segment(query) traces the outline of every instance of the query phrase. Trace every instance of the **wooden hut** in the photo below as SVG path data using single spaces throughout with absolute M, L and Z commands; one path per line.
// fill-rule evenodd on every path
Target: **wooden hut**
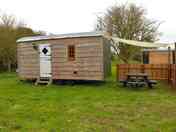
M 17 50 L 18 70 L 18 74 L 21 79 L 27 79 L 34 80 L 44 78 L 49 78 L 53 80 L 93 80 L 104 81 L 106 77 L 110 74 L 111 70 L 110 47 L 109 41 L 104 37 L 103 33 L 99 32 L 86 32 L 84 33 L 63 34 L 59 35 L 43 36 L 25 37 L 17 40 Z
M 174 50 L 170 50 L 170 51 L 166 49 L 145 49 L 143 52 L 143 63 L 146 64 L 173 64 L 175 61 L 175 52 Z

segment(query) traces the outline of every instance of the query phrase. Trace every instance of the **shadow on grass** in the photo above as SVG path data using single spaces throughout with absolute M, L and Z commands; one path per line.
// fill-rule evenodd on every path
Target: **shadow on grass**
M 96 87 L 94 86 L 98 87 L 101 87 L 106 84 L 110 82 L 102 81 L 98 81 L 82 80 L 53 80 L 53 81 L 52 85 L 57 86 L 89 86 Z M 19 83 L 24 84 L 31 85 L 35 86 L 35 80 L 19 80 Z M 37 86 L 47 86 L 46 84 L 40 84 Z M 49 86 L 51 85 L 47 85 Z
M 107 83 L 108 82 L 102 81 L 97 81 L 83 80 L 55 80 L 54 79 L 53 84 L 58 85 L 65 85 L 72 86 L 79 85 L 94 86 L 101 86 Z
M 169 88 L 159 82 L 158 83 L 160 84 L 158 84 L 152 88 L 152 89 L 146 86 L 142 87 L 125 87 L 117 81 L 111 78 L 107 79 L 109 80 L 103 81 L 97 81 L 81 80 L 54 80 L 52 85 L 40 85 L 36 86 L 34 85 L 35 81 L 36 80 L 26 80 L 20 81 L 18 82 L 22 85 L 28 85 L 34 87 L 40 87 L 40 86 L 44 87 L 61 88 L 67 88 L 71 87 L 78 88 L 92 88 L 109 89 L 113 89 L 118 92 L 120 91 L 118 90 L 123 91 L 139 92 L 146 91 L 155 91 L 161 89 L 167 89 Z
M 138 92 L 143 91 L 148 91 L 149 90 L 150 91 L 158 89 L 158 86 L 154 86 L 151 88 L 147 86 L 136 86 L 138 87 L 132 86 L 122 86 L 124 85 L 118 82 L 117 83 L 117 87 L 121 89 L 123 89 L 127 91 L 133 91 L 137 92 L 140 91 Z

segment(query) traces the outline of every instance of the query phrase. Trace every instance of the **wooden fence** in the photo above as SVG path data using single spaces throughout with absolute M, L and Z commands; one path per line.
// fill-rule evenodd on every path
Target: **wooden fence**
M 173 87 L 176 88 L 176 64 L 172 65 L 171 66 L 171 77 L 170 81 L 171 81 Z
M 157 80 L 165 80 L 169 82 L 169 83 L 173 85 L 172 86 L 176 87 L 176 65 L 164 64 L 118 64 L 117 67 L 117 80 L 124 80 L 126 78 L 126 74 L 129 73 L 146 73 L 148 74 L 150 79 Z

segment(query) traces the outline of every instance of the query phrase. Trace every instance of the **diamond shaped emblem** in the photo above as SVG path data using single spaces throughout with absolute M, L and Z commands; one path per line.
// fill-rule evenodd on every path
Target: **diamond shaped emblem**
M 48 50 L 45 48 L 43 48 L 42 52 L 45 54 L 47 54 Z

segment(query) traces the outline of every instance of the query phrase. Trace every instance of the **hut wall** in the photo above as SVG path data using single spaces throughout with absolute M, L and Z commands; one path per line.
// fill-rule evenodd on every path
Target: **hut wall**
M 149 64 L 168 64 L 169 63 L 168 59 L 169 55 L 168 52 L 162 51 L 158 52 L 160 51 L 155 52 L 157 51 L 150 51 L 149 54 Z M 170 55 L 171 59 L 170 57 L 171 63 L 173 63 L 172 59 L 173 61 L 172 56 L 172 52 Z
M 86 38 L 80 38 L 64 39 L 60 39 L 51 41 L 52 45 L 52 75 L 53 79 L 80 80 L 104 80 L 104 78 L 103 51 L 102 37 L 88 37 Z M 74 61 L 72 61 L 68 60 L 68 46 L 70 45 L 75 45 L 75 53 L 76 57 Z
M 109 76 L 110 74 L 111 76 L 111 51 L 109 41 L 105 38 L 103 38 L 103 58 L 104 64 L 103 62 L 104 66 L 104 76 L 105 78 Z
M 39 55 L 38 51 L 34 49 L 32 43 L 40 44 L 49 43 L 51 44 L 52 60 L 52 78 L 54 79 L 67 80 L 104 80 L 106 76 L 110 74 L 111 70 L 110 61 L 110 48 L 108 44 L 107 46 L 107 40 L 105 44 L 105 42 L 102 37 L 87 37 L 83 38 L 68 38 L 58 39 L 45 41 L 31 42 L 26 43 L 28 44 L 22 43 L 18 44 L 18 65 L 19 75 L 21 78 L 28 79 L 36 79 L 39 75 Z M 74 44 L 75 48 L 75 60 L 71 62 L 68 58 L 68 46 L 69 46 Z
M 38 76 L 39 72 L 39 68 L 38 53 L 33 47 L 32 43 L 29 43 L 27 44 L 22 43 L 17 45 L 17 49 L 18 71 L 19 77 L 22 79 L 36 79 Z

